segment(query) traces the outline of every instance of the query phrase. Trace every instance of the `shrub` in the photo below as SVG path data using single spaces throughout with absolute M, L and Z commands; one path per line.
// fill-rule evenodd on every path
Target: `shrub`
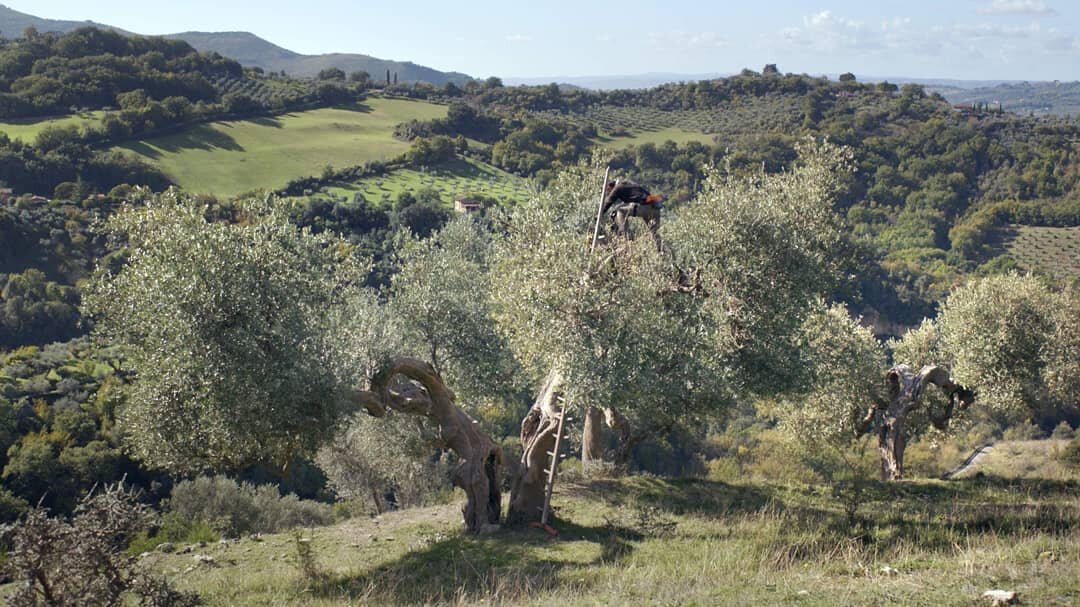
M 27 512 L 29 505 L 27 501 L 13 494 L 5 488 L 0 488 L 0 522 L 11 522 L 17 520 Z
M 20 523 L 5 528 L 5 538 L 10 544 L 8 573 L 19 582 L 7 602 L 11 605 L 53 605 L 118 606 L 126 603 L 123 597 L 130 592 L 139 595 L 139 605 L 161 607 L 180 607 L 200 604 L 197 596 L 175 591 L 162 579 L 151 576 L 140 568 L 134 557 L 124 554 L 123 547 L 134 534 L 152 522 L 153 515 L 146 507 L 137 503 L 132 495 L 116 484 L 100 494 L 86 497 L 78 504 L 73 519 L 51 518 L 43 508 L 32 509 Z
M 1080 435 L 1071 440 L 1067 446 L 1062 451 L 1060 455 L 1061 460 L 1067 464 L 1074 467 L 1080 468 Z
M 301 500 L 292 494 L 281 496 L 276 487 L 268 485 L 256 486 L 249 483 L 240 483 L 223 476 L 203 477 L 177 483 L 168 504 L 169 510 L 182 516 L 188 521 L 207 523 L 215 532 L 227 537 L 234 537 L 251 533 L 272 533 L 300 526 L 313 526 L 326 525 L 334 520 L 330 505 L 307 500 Z
M 162 515 L 160 525 L 154 534 L 145 530 L 138 533 L 132 540 L 127 549 L 129 554 L 136 555 L 153 550 L 163 543 L 178 543 L 191 544 L 201 542 L 212 542 L 218 540 L 218 536 L 205 521 L 193 521 L 176 512 L 170 512 Z
M 1075 432 L 1069 423 L 1063 420 L 1055 427 L 1050 436 L 1052 439 L 1067 440 L 1075 438 Z
M 1015 425 L 1006 429 L 1003 434 L 1003 440 L 1011 441 L 1026 440 L 1036 440 L 1046 438 L 1046 434 L 1038 425 L 1028 422 Z

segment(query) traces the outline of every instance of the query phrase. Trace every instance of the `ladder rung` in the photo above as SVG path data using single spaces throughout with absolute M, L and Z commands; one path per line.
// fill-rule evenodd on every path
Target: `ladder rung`
M 546 452 L 549 457 L 551 456 L 555 456 L 556 454 L 556 453 L 552 451 L 548 451 Z

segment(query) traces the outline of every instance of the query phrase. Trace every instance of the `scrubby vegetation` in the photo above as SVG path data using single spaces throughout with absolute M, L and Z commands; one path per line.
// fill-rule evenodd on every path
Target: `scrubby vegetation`
M 725 600 L 837 602 L 918 601 L 970 604 L 976 588 L 1005 580 L 1040 601 L 1068 603 L 1075 598 L 1076 441 L 1080 320 L 1071 235 L 1078 222 L 1074 121 L 957 110 L 921 89 L 749 71 L 728 79 L 607 93 L 502 86 L 497 80 L 439 87 L 398 85 L 355 105 L 371 81 L 329 71 L 310 83 L 239 70 L 227 59 L 194 53 L 185 45 L 80 30 L 70 35 L 28 35 L 0 46 L 5 102 L 40 117 L 61 101 L 100 111 L 86 126 L 44 126 L 31 142 L 0 139 L 0 235 L 0 515 L 23 531 L 76 528 L 94 489 L 122 479 L 142 503 L 131 527 L 109 539 L 108 558 L 152 568 L 217 602 L 713 602 Z M 562 543 L 542 543 L 531 531 L 504 529 L 476 538 L 451 531 L 452 484 L 465 490 L 464 521 L 469 532 L 492 532 L 496 523 L 537 519 L 558 408 L 588 420 L 571 426 L 564 443 L 582 454 L 554 499 Z M 667 195 L 657 241 L 632 221 L 628 239 L 606 228 L 598 245 L 590 247 L 604 167 Z M 971 451 L 992 442 L 1014 461 L 957 469 Z M 447 205 L 459 195 L 482 203 L 482 212 L 454 219 Z M 626 143 L 667 129 L 696 132 L 682 141 Z M 133 568 L 102 597 L 140 591 Z M 259 536 L 352 520 L 291 538 Z M 891 484 L 870 480 L 881 461 L 890 469 Z M 97 79 L 71 100 L 80 71 Z M 215 196 L 262 188 L 289 195 Z M 321 109 L 256 116 L 311 104 Z M 249 181 L 234 178 L 241 156 Z M 950 472 L 965 481 L 927 480 Z M 933 581 L 913 588 L 916 573 Z

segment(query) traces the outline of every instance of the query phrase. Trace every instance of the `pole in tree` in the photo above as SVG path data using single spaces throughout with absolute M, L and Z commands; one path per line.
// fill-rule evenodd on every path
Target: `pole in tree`
M 595 224 L 593 237 L 590 246 L 590 253 L 595 247 L 599 237 L 601 219 L 604 203 L 605 193 L 608 181 L 610 167 L 606 167 L 603 180 L 601 185 L 599 201 Z

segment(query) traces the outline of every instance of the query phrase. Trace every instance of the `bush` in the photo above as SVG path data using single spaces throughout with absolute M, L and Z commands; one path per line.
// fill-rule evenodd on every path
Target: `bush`
M 1080 435 L 1071 440 L 1067 446 L 1062 451 L 1060 455 L 1061 460 L 1073 467 L 1080 468 Z
M 281 496 L 276 487 L 268 485 L 256 486 L 249 483 L 240 483 L 223 476 L 203 477 L 177 483 L 168 502 L 168 509 L 192 522 L 205 522 L 217 533 L 228 538 L 253 533 L 273 533 L 299 526 L 316 526 L 330 524 L 334 519 L 331 507 L 327 504 L 306 500 L 301 500 L 292 494 Z
M 169 512 L 162 516 L 160 525 L 155 533 L 145 530 L 138 533 L 129 544 L 127 550 L 129 554 L 136 555 L 153 550 L 163 543 L 190 544 L 201 542 L 213 542 L 218 540 L 218 536 L 205 521 L 193 521 L 176 512 Z
M 0 488 L 0 523 L 5 523 L 14 521 L 23 516 L 30 507 L 27 501 L 14 495 L 5 488 Z
M 153 515 L 146 507 L 137 503 L 132 495 L 117 485 L 107 489 L 102 493 L 84 498 L 77 507 L 72 521 L 49 517 L 43 508 L 35 508 L 18 524 L 6 528 L 5 539 L 11 546 L 6 570 L 18 583 L 7 599 L 9 605 L 64 605 L 113 606 L 137 603 L 123 600 L 131 592 L 139 596 L 138 605 L 162 607 L 194 606 L 200 603 L 197 596 L 175 591 L 162 579 L 150 575 L 139 566 L 135 558 L 124 554 L 123 548 L 129 538 L 152 522 Z
M 1030 440 L 1036 440 L 1046 438 L 1046 434 L 1038 425 L 1029 422 L 1010 427 L 1003 432 L 1003 440 L 1009 441 Z
M 1065 440 L 1073 439 L 1075 436 L 1075 432 L 1069 423 L 1063 420 L 1055 427 L 1050 436 L 1052 439 Z

